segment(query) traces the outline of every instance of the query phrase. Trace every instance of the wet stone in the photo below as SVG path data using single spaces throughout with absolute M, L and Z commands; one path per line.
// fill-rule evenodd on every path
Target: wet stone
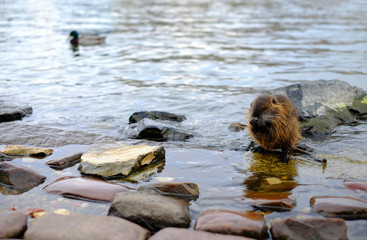
M 100 240 L 114 240 L 118 239 L 131 240 L 145 240 L 149 238 L 150 234 L 147 230 L 135 224 L 120 218 L 108 216 L 95 216 L 73 215 L 62 215 L 47 213 L 38 218 L 37 220 L 33 221 L 30 227 L 26 232 L 23 239 L 30 240 L 83 240 L 87 239 Z
M 144 192 L 155 193 L 165 196 L 172 197 L 184 200 L 184 201 L 189 202 L 193 200 L 196 200 L 199 196 L 199 190 L 198 186 L 194 183 L 174 183 L 168 182 L 166 183 L 155 183 L 140 187 L 139 187 L 138 191 Z
M 362 190 L 367 191 L 367 182 L 344 182 L 343 185 L 349 189 L 354 190 Z
M 4 122 L 8 122 L 18 120 L 20 120 L 26 116 L 32 114 L 33 110 L 29 105 L 16 102 L 11 99 L 7 99 L 1 96 L 0 97 L 0 123 Z
M 40 184 L 44 182 L 46 178 L 46 176 L 40 174 L 31 169 L 22 166 L 9 162 L 0 162 L 0 182 L 8 187 L 16 190 L 19 192 L 23 192 L 27 191 Z
M 185 120 L 187 118 L 184 116 L 166 112 L 158 111 L 142 111 L 140 112 L 136 112 L 132 114 L 129 118 L 129 123 L 135 123 L 145 118 L 148 118 L 154 120 L 158 119 L 159 120 L 167 120 L 177 122 L 181 122 Z
M 7 155 L 24 156 L 41 157 L 45 157 L 50 155 L 54 152 L 52 151 L 54 150 L 50 149 L 36 148 L 28 147 L 20 145 L 8 145 L 1 151 L 2 153 Z
M 23 213 L 19 211 L 16 211 L 8 210 L 0 208 L 0 239 L 9 238 L 17 238 L 18 236 L 20 239 L 27 228 L 27 216 Z
M 149 194 L 141 192 L 125 192 L 125 193 L 117 193 L 109 209 L 108 215 L 120 217 L 138 224 L 143 227 L 148 228 L 150 231 L 155 232 L 167 227 L 181 227 L 186 228 L 190 226 L 191 220 L 187 203 L 181 200 L 178 200 L 156 194 Z
M 316 197 L 312 197 L 310 201 L 311 206 L 314 211 L 319 213 L 326 217 L 341 217 L 345 219 L 351 220 L 356 219 L 367 219 L 367 202 L 363 200 L 349 197 L 341 197 L 321 196 Z
M 122 185 L 110 183 L 100 180 L 90 178 L 82 177 L 62 177 L 44 187 L 43 190 L 49 193 L 61 195 L 65 197 L 77 199 L 81 199 L 95 201 L 104 201 L 111 202 L 116 194 L 120 192 L 126 192 L 130 189 Z
M 255 200 L 251 205 L 255 208 L 264 211 L 273 211 L 280 212 L 287 211 L 291 211 L 294 206 L 296 206 L 296 201 L 292 199 L 287 198 L 283 198 L 281 199 L 263 199 Z
M 261 214 L 254 212 L 237 212 L 225 210 L 205 210 L 200 216 L 195 225 L 195 230 L 199 230 L 212 232 L 217 233 L 250 237 L 258 239 L 264 239 L 268 237 L 267 230 L 267 226 L 264 218 Z
M 250 240 L 254 238 L 251 238 L 236 236 L 220 234 L 216 234 L 203 231 L 191 230 L 187 229 L 177 228 L 168 227 L 158 232 L 149 239 L 150 240 Z
M 81 159 L 81 156 L 84 154 L 82 153 L 78 153 L 71 156 L 59 159 L 50 160 L 44 163 L 46 164 L 50 166 L 50 167 L 54 169 L 61 170 L 66 168 L 71 167 L 78 163 L 80 163 Z
M 231 123 L 228 127 L 228 129 L 232 132 L 238 132 L 243 131 L 246 127 L 246 125 L 238 122 L 233 122 L 235 123 Z
M 344 220 L 339 218 L 294 218 L 291 217 L 283 219 L 276 219 L 271 222 L 271 231 L 273 239 L 277 240 L 284 239 L 301 240 L 306 239 L 329 240 L 344 240 L 348 239 L 346 234 L 347 230 L 346 224 Z
M 0 161 L 9 161 L 13 160 L 13 157 L 9 156 L 6 155 L 0 152 Z

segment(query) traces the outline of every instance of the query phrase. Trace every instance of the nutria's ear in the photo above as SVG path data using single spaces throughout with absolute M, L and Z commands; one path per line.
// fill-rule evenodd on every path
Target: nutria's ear
M 277 102 L 275 98 L 273 96 L 272 101 L 272 103 L 275 104 L 277 104 Z

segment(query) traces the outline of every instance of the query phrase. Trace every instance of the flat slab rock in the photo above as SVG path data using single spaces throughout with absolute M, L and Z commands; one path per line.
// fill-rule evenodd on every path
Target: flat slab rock
M 313 210 L 314 211 L 319 213 L 327 217 L 341 217 L 345 219 L 367 219 L 367 202 L 363 200 L 349 197 L 342 197 L 320 196 L 315 197 L 311 197 L 310 204 Z
M 271 231 L 273 239 L 277 240 L 284 239 L 301 240 L 306 239 L 329 240 L 347 240 L 347 228 L 346 224 L 344 220 L 339 218 L 286 218 L 284 219 L 276 219 L 271 222 Z
M 136 171 L 141 167 L 157 162 L 165 160 L 165 150 L 163 146 L 133 145 L 135 146 L 124 146 L 116 148 L 109 149 L 102 152 L 89 152 L 82 155 L 80 164 L 79 169 L 83 174 L 87 174 L 100 176 L 105 177 L 109 177 L 118 175 L 127 176 Z
M 0 239 L 9 238 L 14 238 L 18 237 L 21 238 L 26 230 L 27 228 L 27 215 L 19 211 L 16 211 L 8 210 L 0 208 Z
M 194 229 L 197 230 L 207 231 L 217 233 L 233 235 L 237 235 L 256 238 L 257 239 L 264 239 L 268 237 L 267 228 L 266 222 L 264 218 L 261 214 L 254 212 L 237 212 L 225 210 L 205 210 L 200 216 L 195 225 Z
M 120 192 L 126 192 L 130 189 L 122 185 L 110 183 L 100 180 L 83 177 L 62 177 L 44 187 L 43 190 L 49 193 L 61 195 L 65 197 L 77 199 L 81 199 L 93 201 L 104 201 L 111 202 L 116 194 Z
M 29 105 L 17 102 L 12 99 L 7 99 L 1 96 L 0 99 L 0 123 L 5 122 L 20 120 L 26 116 L 32 114 L 33 110 Z
M 158 232 L 149 239 L 150 240 L 253 240 L 253 238 L 251 238 L 236 236 L 220 234 L 216 234 L 203 231 L 192 230 L 186 229 L 168 227 Z
M 82 153 L 78 153 L 73 155 L 59 159 L 56 159 L 50 160 L 44 163 L 46 164 L 52 168 L 54 169 L 61 170 L 66 168 L 71 167 L 78 163 L 80 163 L 81 159 L 81 156 L 84 154 Z
M 191 220 L 187 203 L 181 200 L 177 200 L 172 198 L 163 196 L 156 194 L 149 194 L 141 192 L 124 192 L 124 193 L 117 193 L 109 209 L 108 215 L 120 217 L 138 224 L 143 227 L 148 228 L 150 231 L 155 232 L 167 227 L 181 227 L 186 228 L 190 226 Z
M 42 175 L 31 169 L 9 162 L 0 162 L 0 182 L 20 192 L 24 192 L 29 190 L 38 185 L 44 182 L 47 176 Z
M 354 190 L 362 190 L 367 192 L 367 182 L 351 182 L 347 181 L 342 184 L 349 189 Z
M 96 216 L 74 215 L 62 215 L 47 213 L 38 218 L 37 220 L 33 221 L 30 227 L 26 232 L 23 239 L 30 240 L 83 240 L 87 239 L 100 240 L 117 240 L 121 239 L 128 240 L 144 240 L 148 239 L 150 235 L 149 231 L 135 224 L 120 218 L 109 216 Z
M 198 186 L 194 183 L 174 183 L 169 182 L 165 183 L 155 183 L 146 185 L 138 188 L 138 191 L 145 192 L 156 193 L 161 195 L 166 196 L 172 197 L 184 200 L 184 201 L 189 202 L 192 200 L 196 200 L 199 196 L 199 190 Z
M 9 155 L 24 156 L 41 157 L 45 157 L 50 155 L 54 152 L 53 151 L 52 149 L 47 149 L 30 147 L 19 145 L 7 145 L 1 152 L 4 154 Z
M 288 198 L 282 198 L 280 199 L 258 199 L 256 200 L 251 204 L 254 208 L 266 211 L 272 211 L 281 212 L 288 211 L 292 210 L 295 205 L 296 207 L 296 201 L 292 199 Z
M 140 112 L 136 112 L 132 114 L 129 118 L 129 123 L 135 123 L 145 118 L 148 118 L 154 120 L 158 119 L 161 120 L 167 120 L 171 121 L 180 122 L 184 121 L 186 118 L 185 116 L 181 115 L 179 115 L 167 112 L 157 111 L 142 111 Z

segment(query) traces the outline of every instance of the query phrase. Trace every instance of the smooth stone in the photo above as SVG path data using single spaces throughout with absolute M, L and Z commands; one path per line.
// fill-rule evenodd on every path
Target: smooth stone
M 283 219 L 276 219 L 271 222 L 271 230 L 272 236 L 274 240 L 288 239 L 297 240 L 309 239 L 326 240 L 346 240 L 348 239 L 346 234 L 347 230 L 346 224 L 344 220 L 339 218 L 295 218 L 290 217 Z
M 75 215 L 63 215 L 48 213 L 38 218 L 37 220 L 33 221 L 30 227 L 26 232 L 24 236 L 24 240 L 84 240 L 88 239 L 99 240 L 118 240 L 122 239 L 127 240 L 145 240 L 149 238 L 150 234 L 147 230 L 135 224 L 120 218 L 109 216 L 97 216 Z
M 184 116 L 166 112 L 158 111 L 142 111 L 140 112 L 136 112 L 132 114 L 129 118 L 129 123 L 135 123 L 145 118 L 148 118 L 154 120 L 158 119 L 159 120 L 166 120 L 170 121 L 181 122 L 185 120 L 187 118 Z
M 44 182 L 46 178 L 46 176 L 40 174 L 33 170 L 10 162 L 0 162 L 0 182 L 18 191 L 19 192 L 23 192 L 27 191 L 36 186 Z M 17 192 L 14 193 L 17 194 Z
M 264 239 L 268 237 L 266 221 L 262 215 L 256 212 L 237 212 L 225 210 L 220 210 L 214 209 L 212 210 L 207 210 L 202 213 L 198 219 L 194 227 L 195 230 L 199 230 L 212 232 L 217 233 L 250 237 L 258 239 Z
M 1 152 L 4 154 L 9 155 L 24 156 L 41 157 L 45 157 L 50 155 L 54 152 L 53 151 L 52 149 L 48 149 L 36 148 L 28 147 L 20 145 L 7 145 Z
M 33 110 L 29 105 L 17 102 L 12 99 L 7 99 L 2 96 L 0 96 L 0 123 L 4 122 L 8 122 L 18 120 L 20 120 L 26 116 L 32 114 Z
M 233 122 L 235 123 L 231 123 L 228 127 L 228 129 L 232 132 L 238 132 L 243 131 L 246 127 L 246 125 L 238 122 Z
M 82 177 L 62 177 L 44 187 L 43 190 L 49 193 L 61 195 L 65 197 L 76 199 L 90 200 L 95 201 L 104 201 L 111 202 L 116 194 L 120 192 L 126 192 L 130 189 L 122 185 L 118 184 L 109 183 L 104 181 L 90 178 Z
M 367 191 L 367 182 L 352 182 L 346 181 L 348 182 L 343 182 L 343 185 L 349 189 L 354 190 L 362 190 Z
M 251 238 L 236 236 L 220 234 L 216 234 L 203 231 L 193 230 L 178 228 L 169 227 L 162 230 L 161 230 L 152 236 L 149 240 L 253 240 L 253 238 Z
M 0 239 L 9 238 L 17 238 L 17 237 L 21 238 L 26 230 L 27 228 L 27 215 L 19 211 L 8 210 L 0 208 Z
M 125 192 L 125 193 L 117 193 L 109 209 L 108 215 L 120 217 L 141 225 L 141 226 L 149 229 L 150 231 L 155 232 L 167 227 L 181 227 L 186 228 L 190 226 L 191 219 L 187 202 L 155 194 L 149 194 L 141 192 Z
M 296 201 L 292 199 L 287 198 L 284 198 L 280 199 L 274 199 L 270 200 L 262 199 L 256 200 L 251 204 L 254 208 L 259 209 L 265 211 L 278 211 L 276 212 L 291 211 L 296 205 Z
M 128 181 L 134 182 L 143 181 L 148 181 L 151 176 L 162 171 L 164 167 L 165 163 L 165 161 L 161 161 L 163 162 L 159 162 L 148 165 L 139 169 L 139 171 L 134 173 L 130 175 L 125 179 Z
M 89 152 L 82 155 L 80 164 L 79 169 L 83 174 L 95 175 L 103 177 L 110 177 L 118 175 L 127 176 L 137 171 L 142 167 L 157 162 L 165 160 L 165 150 L 163 146 L 133 145 L 135 146 L 124 146 L 116 148 L 109 149 L 102 152 Z
M 82 153 L 76 153 L 78 154 L 74 154 L 74 155 L 59 159 L 50 160 L 44 163 L 46 164 L 50 166 L 50 167 L 54 169 L 61 170 L 66 168 L 71 167 L 78 163 L 80 163 L 81 159 L 81 156 L 84 154 Z
M 367 201 L 359 199 L 348 197 L 342 197 L 334 196 L 336 197 L 324 196 L 318 196 L 316 197 L 312 197 L 310 201 L 311 206 L 314 211 L 319 213 L 326 217 L 341 217 L 345 219 L 367 219 Z
M 0 161 L 9 161 L 13 160 L 14 157 L 8 156 L 4 154 L 1 152 L 0 153 Z
M 178 183 L 167 182 L 163 183 L 155 183 L 143 186 L 138 188 L 138 191 L 147 192 L 151 192 L 159 194 L 165 196 L 172 197 L 184 200 L 184 201 L 189 202 L 192 200 L 196 200 L 199 196 L 199 190 L 198 186 L 194 183 Z

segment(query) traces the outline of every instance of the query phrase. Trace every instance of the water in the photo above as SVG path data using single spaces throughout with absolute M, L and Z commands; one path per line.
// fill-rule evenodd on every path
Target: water
M 246 200 L 244 192 L 247 188 L 243 181 L 252 174 L 247 169 L 256 158 L 249 153 L 226 150 L 232 142 L 248 139 L 246 132 L 234 133 L 228 131 L 227 126 L 233 122 L 244 122 L 244 115 L 258 91 L 289 85 L 303 80 L 338 79 L 367 90 L 367 37 L 367 2 L 362 0 L 338 1 L 293 1 L 187 0 L 178 1 L 158 0 L 140 1 L 120 0 L 100 1 L 0 0 L 0 94 L 17 98 L 33 107 L 34 113 L 22 121 L 28 124 L 71 130 L 77 130 L 111 136 L 124 141 L 128 118 L 134 111 L 149 110 L 162 110 L 186 115 L 187 120 L 179 127 L 196 136 L 187 143 L 166 143 L 168 159 L 165 169 L 158 175 L 162 177 L 170 177 L 180 181 L 195 181 L 201 188 L 201 197 L 191 208 L 194 217 L 204 209 L 214 206 L 231 209 L 242 210 Z M 327 157 L 330 163 L 323 173 L 319 166 L 298 160 L 296 164 L 297 175 L 293 177 L 300 184 L 317 181 L 323 183 L 316 190 L 331 194 L 340 188 L 344 179 L 367 180 L 366 151 L 367 124 L 363 120 L 359 125 L 338 127 L 332 137 L 319 141 L 305 138 L 305 142 Z M 83 212 L 83 202 L 63 199 L 45 194 L 38 188 L 19 196 L 0 196 L 0 205 L 10 206 L 9 199 L 19 207 L 32 206 L 30 199 L 39 194 L 43 200 L 37 198 L 46 209 L 53 209 L 47 202 L 51 199 L 61 202 L 67 201 L 63 206 L 78 205 L 74 210 Z M 82 34 L 98 34 L 106 36 L 106 43 L 100 46 L 80 47 L 75 51 L 70 46 L 67 39 L 69 32 L 75 29 Z M 301 210 L 308 206 L 308 197 L 316 194 L 311 188 L 297 187 L 290 192 L 300 200 L 296 210 Z M 25 164 L 48 173 L 48 182 L 57 177 L 38 162 Z M 104 213 L 108 205 L 90 203 L 96 207 L 95 213 Z M 58 146 L 57 151 L 61 155 L 66 155 L 68 146 Z M 363 193 L 349 192 L 342 193 L 361 197 Z M 76 168 L 65 173 L 78 175 Z M 84 149 L 84 146 L 75 146 L 70 149 Z M 320 174 L 316 178 L 312 175 L 315 170 Z

